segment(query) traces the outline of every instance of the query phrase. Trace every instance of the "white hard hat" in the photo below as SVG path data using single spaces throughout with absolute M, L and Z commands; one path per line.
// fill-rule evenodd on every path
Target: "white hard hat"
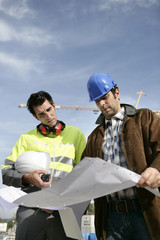
M 50 164 L 51 160 L 50 154 L 47 152 L 46 152 L 29 151 L 22 153 L 17 159 L 15 163 L 15 169 L 19 172 L 24 173 L 28 173 L 37 170 L 44 170 L 49 171 Z

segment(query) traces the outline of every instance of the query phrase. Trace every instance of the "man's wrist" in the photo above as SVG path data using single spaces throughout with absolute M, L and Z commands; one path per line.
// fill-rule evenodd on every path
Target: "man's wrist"
M 22 184 L 25 186 L 29 184 L 29 176 L 28 178 L 29 174 L 24 174 L 22 177 Z

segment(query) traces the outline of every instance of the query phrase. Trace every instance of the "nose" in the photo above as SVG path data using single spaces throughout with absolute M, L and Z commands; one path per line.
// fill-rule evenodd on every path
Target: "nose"
M 50 117 L 50 113 L 48 112 L 46 112 L 45 115 L 48 120 Z

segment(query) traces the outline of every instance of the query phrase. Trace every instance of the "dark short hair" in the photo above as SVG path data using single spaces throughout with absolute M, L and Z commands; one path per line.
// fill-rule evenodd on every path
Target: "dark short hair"
M 31 113 L 34 115 L 36 115 L 33 109 L 34 106 L 38 106 L 43 104 L 46 101 L 44 100 L 48 100 L 50 103 L 51 104 L 53 105 L 53 100 L 50 94 L 44 91 L 38 91 L 40 92 L 32 93 L 30 96 L 27 102 L 27 108 L 30 112 Z
M 113 95 L 115 99 L 116 98 L 115 93 L 116 89 L 119 89 L 116 83 L 113 88 L 112 87 L 111 91 Z M 120 100 L 120 99 L 119 98 L 119 100 Z
M 113 94 L 114 96 L 116 89 L 119 89 L 116 83 L 113 88 L 112 87 L 111 91 Z

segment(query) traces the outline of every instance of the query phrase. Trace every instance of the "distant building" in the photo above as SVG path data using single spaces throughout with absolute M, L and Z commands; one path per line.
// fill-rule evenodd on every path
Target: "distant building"
M 0 233 L 2 233 L 6 232 L 7 228 L 7 223 L 0 223 Z
M 83 237 L 83 240 L 97 240 L 95 232 L 94 221 L 94 217 L 96 216 L 92 215 L 83 215 L 81 223 L 81 229 Z

